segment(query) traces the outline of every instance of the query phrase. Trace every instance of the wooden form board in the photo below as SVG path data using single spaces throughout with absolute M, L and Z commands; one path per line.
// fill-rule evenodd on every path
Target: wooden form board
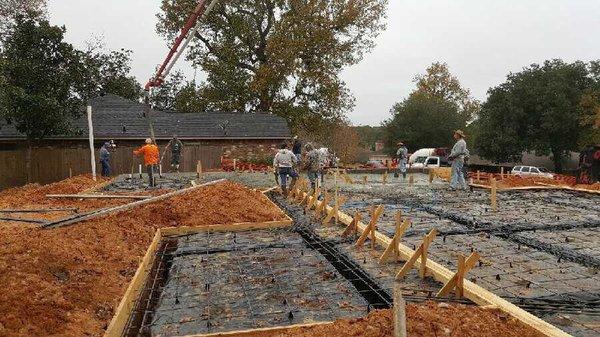
M 151 269 L 156 253 L 159 244 L 162 239 L 161 229 L 158 229 L 151 244 L 148 249 L 132 280 L 129 285 L 104 335 L 106 337 L 120 337 L 124 331 L 135 305 L 136 300 L 139 296 L 145 282 Z
M 529 190 L 546 190 L 559 189 L 563 189 L 563 187 L 559 186 L 550 185 L 548 186 L 523 186 L 507 188 L 498 188 L 497 191 L 499 192 L 508 191 Z M 472 183 L 474 184 L 469 184 L 469 186 L 477 188 L 490 189 L 491 189 L 491 186 L 487 185 L 478 184 Z
M 104 335 L 106 337 L 120 337 L 125 329 L 135 305 L 136 300 L 139 296 L 142 289 L 147 279 L 153 263 L 157 248 L 163 238 L 167 237 L 192 234 L 209 231 L 212 232 L 225 232 L 255 230 L 287 227 L 293 223 L 292 219 L 286 216 L 288 220 L 266 222 L 250 223 L 221 224 L 199 227 L 173 227 L 159 228 L 156 232 L 155 236 L 133 278 L 115 313 L 111 322 Z
M 114 195 L 92 194 L 49 194 L 45 196 L 48 198 L 59 198 L 82 199 L 136 199 L 143 200 L 152 198 L 152 196 L 146 195 Z
M 267 332 L 276 333 L 280 332 L 282 333 L 286 331 L 286 330 L 304 328 L 308 328 L 321 325 L 333 324 L 333 322 L 314 322 L 312 323 L 298 324 L 286 326 L 271 327 L 254 329 L 242 330 L 226 332 L 206 334 L 187 335 L 181 337 L 224 337 L 233 336 L 242 337 L 249 334 L 255 334 L 261 332 Z
M 547 336 L 558 337 L 564 337 L 571 336 L 563 331 L 502 298 L 492 293 L 480 286 L 468 280 L 464 280 L 463 289 L 465 297 L 477 304 L 481 306 L 494 306 L 530 327 Z M 426 272 L 436 280 L 444 284 L 451 280 L 455 273 L 443 266 L 427 258 L 425 265 Z M 416 252 L 400 242 L 398 245 L 398 252 L 401 258 L 406 261 Z M 385 249 L 392 243 L 392 239 L 379 232 L 375 232 L 375 241 Z M 353 218 L 349 215 L 342 212 L 338 211 L 340 222 L 347 226 L 352 222 Z M 359 221 L 357 227 L 359 231 L 364 231 L 367 227 L 367 225 Z M 415 267 L 421 269 L 421 263 L 419 259 L 415 262 Z M 325 208 L 328 212 L 332 210 L 332 206 L 326 205 Z

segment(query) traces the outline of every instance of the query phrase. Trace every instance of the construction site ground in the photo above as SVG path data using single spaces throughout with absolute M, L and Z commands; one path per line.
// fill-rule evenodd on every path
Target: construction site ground
M 380 247 L 371 248 L 369 240 L 361 250 L 354 247 L 356 236 L 342 237 L 343 226 L 325 226 L 292 201 L 272 192 L 267 195 L 294 221 L 292 227 L 238 232 L 202 232 L 163 238 L 143 293 L 148 297 L 138 300 L 126 331 L 127 335 L 158 336 L 177 336 L 321 322 L 335 323 L 270 332 L 250 332 L 239 336 L 392 336 L 391 306 L 393 289 L 399 286 L 407 302 L 408 336 L 481 336 L 502 334 L 508 336 L 535 336 L 539 334 L 498 310 L 476 307 L 472 302 L 452 296 L 434 297 L 442 285 L 430 278 L 421 279 L 415 269 L 401 283 L 393 280 L 402 262 L 381 265 L 376 262 L 383 252 Z M 203 187 L 174 197 L 59 228 L 40 229 L 39 224 L 0 220 L 0 282 L 12 291 L 0 293 L 0 336 L 103 336 L 157 228 L 274 221 L 286 218 L 260 191 L 275 186 L 273 172 L 205 172 L 199 179 L 195 173 L 165 174 L 158 179 L 158 187 L 149 188 L 143 177 L 123 175 L 106 184 L 81 176 L 47 186 L 29 186 L 0 192 L 0 208 L 74 208 L 83 213 L 132 202 L 126 199 L 49 199 L 46 194 L 100 193 L 155 196 L 190 186 L 224 178 L 229 181 Z M 600 229 L 600 196 L 561 191 L 523 191 L 499 194 L 499 212 L 490 210 L 489 191 L 459 192 L 447 191 L 447 183 L 437 180 L 430 184 L 426 174 L 414 174 L 414 184 L 390 174 L 385 185 L 381 174 L 351 176 L 354 184 L 327 175 L 325 187 L 349 198 L 341 209 L 349 215 L 361 210 L 367 223 L 369 207 L 384 204 L 384 212 L 378 223 L 378 231 L 393 237 L 395 213 L 399 210 L 413 223 L 401 241 L 408 246 L 418 246 L 426 233 L 435 227 L 440 233 L 430 246 L 430 258 L 455 271 L 457 255 L 478 251 L 482 261 L 466 275 L 469 279 L 576 336 L 597 336 L 600 332 L 600 241 L 594 238 Z M 74 215 L 71 211 L 13 215 L 50 222 Z

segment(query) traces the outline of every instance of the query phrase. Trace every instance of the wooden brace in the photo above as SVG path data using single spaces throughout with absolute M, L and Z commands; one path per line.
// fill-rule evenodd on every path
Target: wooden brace
M 423 279 L 426 274 L 426 270 L 427 252 L 429 245 L 433 240 L 437 234 L 437 229 L 432 229 L 425 237 L 422 244 L 418 248 L 415 252 L 410 258 L 403 266 L 397 274 L 395 278 L 398 280 L 404 277 L 410 270 L 415 263 L 419 258 L 421 259 L 420 266 L 420 275 Z
M 446 296 L 454 289 L 457 297 L 463 297 L 464 291 L 463 285 L 464 283 L 464 278 L 467 272 L 472 269 L 480 258 L 480 255 L 476 252 L 472 252 L 469 257 L 465 259 L 463 255 L 459 255 L 458 270 L 450 280 L 448 280 L 436 295 L 436 297 Z
M 357 247 L 361 247 L 369 236 L 371 237 L 371 243 L 374 248 L 376 243 L 375 237 L 375 233 L 376 225 L 378 219 L 384 211 L 384 205 L 380 205 L 376 208 L 372 209 L 371 214 L 371 219 L 368 225 L 363 232 L 357 241 L 355 245 Z

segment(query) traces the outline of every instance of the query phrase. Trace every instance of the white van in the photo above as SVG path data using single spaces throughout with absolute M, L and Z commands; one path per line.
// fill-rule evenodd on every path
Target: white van
M 432 156 L 434 154 L 435 150 L 434 148 L 423 148 L 425 149 L 420 149 L 411 154 L 408 160 L 408 164 L 410 168 L 424 168 L 428 157 Z

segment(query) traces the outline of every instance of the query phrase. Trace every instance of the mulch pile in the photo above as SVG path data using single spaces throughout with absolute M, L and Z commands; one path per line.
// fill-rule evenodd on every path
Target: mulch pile
M 476 337 L 542 337 L 543 335 L 518 321 L 497 310 L 484 309 L 477 307 L 458 305 L 450 305 L 443 303 L 426 302 L 422 304 L 408 304 L 406 308 L 407 320 L 407 332 L 409 337 L 440 337 L 445 336 Z M 339 336 L 382 337 L 393 336 L 393 315 L 391 310 L 378 310 L 370 313 L 367 317 L 355 319 L 342 319 L 330 324 L 304 328 L 295 328 L 283 331 L 239 334 L 238 337 L 334 337 Z
M 226 182 L 197 189 L 191 192 L 158 202 L 145 205 L 123 212 L 57 229 L 45 230 L 21 227 L 0 227 L 0 282 L 4 289 L 0 294 L 0 336 L 102 336 L 116 308 L 150 243 L 158 227 L 190 225 L 194 226 L 280 220 L 286 216 L 262 194 L 230 182 Z M 33 195 L 49 193 L 49 187 L 41 187 L 42 193 L 30 186 L 28 190 Z M 68 194 L 77 191 L 61 190 Z M 45 198 L 39 198 L 40 202 L 45 202 Z

